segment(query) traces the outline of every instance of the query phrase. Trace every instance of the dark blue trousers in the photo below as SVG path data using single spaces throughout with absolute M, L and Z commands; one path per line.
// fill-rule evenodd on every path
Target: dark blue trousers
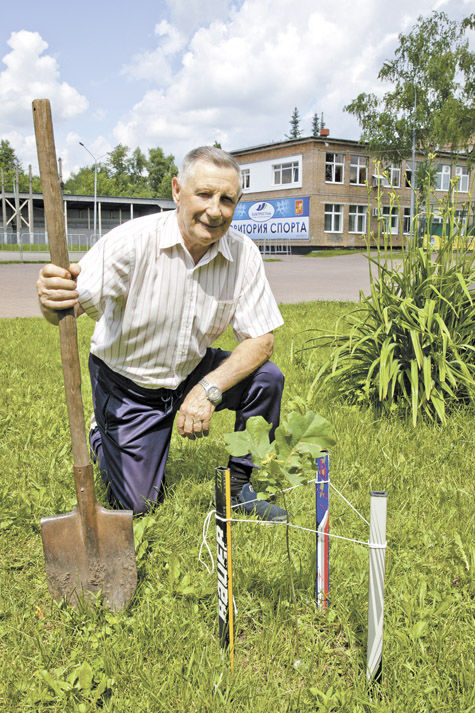
M 198 366 L 176 390 L 162 389 L 147 389 L 116 373 L 97 357 L 90 355 L 89 363 L 94 409 L 97 425 L 90 438 L 91 446 L 98 460 L 102 478 L 107 486 L 111 504 L 141 513 L 146 512 L 152 503 L 159 501 L 175 415 L 188 392 L 204 377 L 229 356 L 230 352 L 209 348 Z M 216 410 L 229 409 L 236 412 L 235 430 L 244 430 L 247 419 L 252 416 L 262 415 L 272 426 L 270 436 L 272 440 L 280 418 L 280 409 L 284 380 L 282 373 L 274 363 L 267 361 L 253 373 L 224 393 L 222 402 Z M 241 458 L 229 457 L 229 468 L 241 471 L 252 467 L 250 456 Z

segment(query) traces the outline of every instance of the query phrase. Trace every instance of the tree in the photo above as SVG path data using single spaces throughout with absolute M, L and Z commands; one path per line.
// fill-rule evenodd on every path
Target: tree
M 83 167 L 77 172 L 71 174 L 64 184 L 64 194 L 87 195 L 94 196 L 94 167 Z M 107 170 L 104 166 L 98 165 L 97 178 L 97 194 L 105 196 L 110 195 L 118 195 L 115 192 L 115 184 L 109 177 Z
M 16 154 L 14 149 L 11 145 L 8 140 L 0 140 L 0 168 L 3 169 L 4 178 L 4 182 L 6 190 L 11 191 L 15 191 L 16 175 L 18 170 L 19 191 L 23 192 L 29 192 L 29 173 L 25 173 L 21 163 Z M 38 176 L 32 176 L 32 188 L 33 192 L 41 192 L 41 184 Z
M 173 176 L 177 174 L 178 170 L 175 164 L 173 155 L 166 156 L 160 147 L 150 149 L 148 159 L 139 147 L 135 148 L 131 153 L 127 146 L 119 144 L 109 153 L 105 165 L 98 164 L 97 177 L 97 189 L 98 195 L 107 195 L 135 197 L 171 198 L 171 181 Z M 94 189 L 94 166 L 81 168 L 78 172 L 71 174 L 65 185 L 65 192 L 70 194 L 93 195 Z
M 370 148 L 394 160 L 399 160 L 411 153 L 414 129 L 418 149 L 428 153 L 444 146 L 453 151 L 463 150 L 473 158 L 473 138 L 475 123 L 475 53 L 469 49 L 468 39 L 464 36 L 467 28 L 475 28 L 475 13 L 460 22 L 449 19 L 445 12 L 434 12 L 427 18 L 419 17 L 417 23 L 407 35 L 399 34 L 399 44 L 392 61 L 385 62 L 378 75 L 379 80 L 392 82 L 394 87 L 379 100 L 375 94 L 361 94 L 343 109 L 357 117 L 362 129 L 361 139 L 369 143 Z
M 316 112 L 313 116 L 312 123 L 312 135 L 313 137 L 317 137 L 319 136 L 320 128 L 320 121 L 319 117 L 317 113 Z
M 290 132 L 286 136 L 287 139 L 294 139 L 299 138 L 302 134 L 300 127 L 300 117 L 299 112 L 297 107 L 295 107 L 292 114 L 290 121 Z
M 3 140 L 3 138 L 0 142 L 0 166 L 4 171 L 15 172 L 16 169 L 22 170 L 21 164 L 8 140 Z
M 173 155 L 166 156 L 160 147 L 149 149 L 149 154 L 147 162 L 148 178 L 148 184 L 153 196 L 160 198 L 171 198 L 171 183 L 173 176 L 177 176 L 178 170 L 175 164 Z

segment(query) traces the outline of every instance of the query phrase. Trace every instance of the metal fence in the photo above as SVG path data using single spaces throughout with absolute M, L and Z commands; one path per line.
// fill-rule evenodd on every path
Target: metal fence
M 47 232 L 44 230 L 36 230 L 34 232 L 22 231 L 18 236 L 16 231 L 0 231 L 0 251 L 10 251 L 47 252 L 49 248 Z M 99 239 L 99 235 L 94 236 L 93 230 L 67 230 L 67 237 L 68 248 L 70 252 L 87 252 L 94 243 Z M 260 251 L 263 256 L 281 255 L 290 255 L 292 251 L 290 238 L 283 238 L 276 240 L 269 239 L 256 241 Z
M 267 256 L 282 254 L 287 255 L 291 255 L 291 245 L 290 238 L 283 237 L 277 240 L 268 239 L 257 241 L 256 242 L 262 255 Z
M 48 236 L 46 230 L 36 230 L 33 232 L 23 231 L 18 234 L 14 231 L 0 231 L 0 250 L 14 251 L 45 252 L 49 251 Z M 100 236 L 95 237 L 92 230 L 68 230 L 67 237 L 68 249 L 72 252 L 87 252 Z

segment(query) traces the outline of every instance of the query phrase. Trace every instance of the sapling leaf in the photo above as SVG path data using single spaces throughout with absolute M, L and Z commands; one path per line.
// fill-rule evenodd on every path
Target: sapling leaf
M 276 430 L 275 441 L 271 443 L 269 439 L 270 425 L 261 416 L 249 418 L 245 431 L 225 435 L 228 452 L 232 455 L 239 456 L 250 454 L 255 465 L 260 469 L 254 476 L 260 487 L 267 492 L 271 489 L 282 488 L 286 480 L 293 485 L 299 485 L 304 474 L 312 468 L 312 461 L 323 450 L 334 444 L 330 422 L 309 410 L 307 413 L 292 412 Z
M 316 456 L 322 450 L 334 445 L 335 441 L 332 436 L 332 428 L 330 423 L 326 419 L 319 415 L 310 411 L 303 415 L 296 412 L 292 412 L 284 423 L 276 429 L 276 440 L 278 456 L 286 458 L 301 445 L 306 444 L 312 449 L 311 454 Z
M 308 454 L 315 458 L 319 456 L 322 450 L 322 449 L 318 443 L 317 444 L 303 443 L 299 443 L 297 447 L 297 452 L 304 454 Z
M 231 455 L 239 457 L 246 455 L 250 452 L 252 460 L 255 465 L 260 465 L 266 458 L 273 449 L 268 435 L 272 426 L 261 416 L 256 416 L 248 419 L 245 431 L 230 433 L 224 435 L 227 450 Z
M 301 475 L 297 475 L 297 474 L 286 471 L 284 471 L 285 476 L 289 483 L 293 486 L 297 486 L 302 484 Z

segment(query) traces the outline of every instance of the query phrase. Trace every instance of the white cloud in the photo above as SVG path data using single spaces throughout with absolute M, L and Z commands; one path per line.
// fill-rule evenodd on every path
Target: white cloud
M 200 27 L 206 27 L 212 22 L 218 19 L 226 19 L 232 5 L 231 0 L 167 0 L 173 25 L 177 27 L 181 33 L 189 36 Z
M 357 139 L 360 130 L 354 118 L 342 111 L 360 92 L 374 91 L 379 94 L 386 88 L 376 77 L 384 61 L 392 57 L 397 46 L 399 33 L 408 31 L 420 15 L 428 15 L 433 9 L 434 0 L 402 0 L 398 3 L 383 3 L 379 0 L 336 0 L 326 4 L 312 0 L 248 0 L 233 5 L 228 2 L 188 0 L 169 0 L 172 22 L 161 22 L 157 49 L 135 60 L 135 72 L 155 84 L 127 114 L 121 117 L 114 130 L 115 138 L 130 146 L 160 145 L 180 158 L 190 146 L 220 140 L 226 148 L 232 149 L 285 138 L 293 106 L 297 106 L 305 119 L 304 134 L 309 134 L 313 112 L 322 112 L 333 136 Z M 459 0 L 439 0 L 439 4 L 452 5 Z M 199 23 L 197 12 L 202 5 L 203 14 Z
M 88 106 L 87 99 L 69 84 L 61 80 L 58 64 L 55 58 L 45 53 L 48 45 L 37 32 L 22 30 L 12 33 L 8 41 L 11 51 L 2 58 L 6 68 L 0 74 L 0 131 L 4 134 L 10 133 L 21 127 L 32 127 L 31 103 L 34 98 L 50 98 L 55 119 L 69 119 L 85 111 Z
M 332 118 L 327 114 L 340 115 L 344 104 L 359 92 L 366 89 L 378 52 L 367 40 L 361 41 L 361 33 L 370 28 L 377 0 L 361 0 L 332 4 L 331 10 L 315 10 L 314 0 L 301 0 L 298 4 L 284 0 L 247 0 L 238 8 L 231 8 L 229 14 L 197 29 L 188 42 L 176 72 L 167 82 L 163 82 L 163 63 L 147 63 L 147 74 L 161 88 L 149 91 L 115 127 L 115 137 L 129 145 L 160 144 L 180 156 L 193 144 L 213 141 L 219 136 L 226 147 L 231 148 L 285 137 L 292 108 L 297 105 L 303 114 L 324 110 L 328 124 Z M 156 60 L 165 49 L 161 44 L 156 51 Z M 170 38 L 174 29 L 167 24 L 166 31 Z M 310 123 L 304 130 L 309 134 Z M 382 46 L 379 37 L 377 48 Z
M 159 46 L 152 51 L 143 52 L 133 57 L 132 62 L 124 67 L 123 73 L 134 79 L 151 79 L 162 85 L 169 83 L 172 79 L 173 68 L 172 64 L 174 56 L 186 46 L 186 38 L 173 26 L 165 20 L 155 26 L 155 33 L 159 40 Z
M 70 33 L 71 53 L 63 51 L 60 63 L 54 51 L 63 43 L 50 47 L 38 32 L 22 30 L 10 34 L 8 52 L 0 63 L 0 137 L 9 140 L 25 166 L 36 161 L 31 112 L 31 99 L 44 96 L 51 98 L 58 154 L 63 157 L 63 167 L 75 170 L 89 159 L 77 141 L 82 140 L 95 155 L 100 156 L 120 141 L 131 148 L 160 146 L 168 153 L 174 153 L 178 162 L 190 147 L 218 140 L 228 150 L 283 139 L 289 128 L 289 119 L 295 105 L 301 113 L 303 134 L 310 134 L 312 114 L 322 112 L 333 137 L 357 138 L 360 131 L 355 119 L 342 111 L 360 92 L 373 91 L 380 94 L 388 88 L 376 78 L 383 61 L 392 57 L 398 44 L 398 34 L 408 32 L 421 14 L 427 16 L 436 6 L 457 20 L 467 14 L 467 0 L 399 0 L 398 4 L 373 0 L 297 0 L 166 0 L 166 15 L 160 2 L 150 21 L 154 45 L 130 58 L 128 46 L 145 47 L 149 34 L 122 45 L 111 66 L 84 63 L 82 80 L 90 86 L 92 108 L 86 112 L 88 100 L 61 78 L 67 75 L 67 61 L 77 61 L 77 33 L 74 27 L 60 30 Z M 124 63 L 122 73 L 116 71 L 119 56 Z M 85 59 L 90 54 L 80 45 Z M 70 121 L 81 114 L 81 121 Z M 105 20 L 98 15 L 98 25 Z M 473 40 L 475 32 L 467 33 Z M 71 129 L 78 133 L 67 135 Z

